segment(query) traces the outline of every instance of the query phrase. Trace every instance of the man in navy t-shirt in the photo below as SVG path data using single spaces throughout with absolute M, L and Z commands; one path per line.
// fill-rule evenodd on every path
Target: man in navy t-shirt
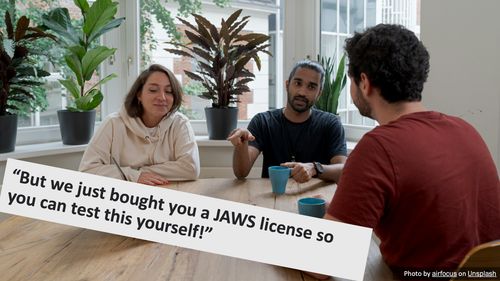
M 291 175 L 298 183 L 306 182 L 315 177 L 331 181 L 338 181 L 347 154 L 344 131 L 338 116 L 312 108 L 321 93 L 324 77 L 324 71 L 321 65 L 316 62 L 305 60 L 296 64 L 286 82 L 287 96 L 287 104 L 284 108 L 272 110 L 257 114 L 251 121 L 247 129 L 241 128 L 235 129 L 228 138 L 235 147 L 233 157 L 233 170 L 236 177 L 243 178 L 247 176 L 261 151 L 264 157 L 262 173 L 262 177 L 268 177 L 268 167 L 276 165 L 288 166 L 292 169 Z

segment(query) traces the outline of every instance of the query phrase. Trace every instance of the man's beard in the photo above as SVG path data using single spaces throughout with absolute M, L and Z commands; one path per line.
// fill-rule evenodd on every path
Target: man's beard
M 300 95 L 292 98 L 290 93 L 288 93 L 288 103 L 294 111 L 299 112 L 297 113 L 302 113 L 307 111 L 314 105 L 314 101 L 310 101 L 305 97 Z M 295 102 L 300 101 L 305 104 L 302 105 L 299 105 Z
M 355 98 L 353 98 L 353 102 L 358 109 L 361 115 L 369 118 L 374 119 L 372 116 L 372 110 L 368 103 L 364 98 L 361 93 L 361 89 L 358 87 L 356 87 Z

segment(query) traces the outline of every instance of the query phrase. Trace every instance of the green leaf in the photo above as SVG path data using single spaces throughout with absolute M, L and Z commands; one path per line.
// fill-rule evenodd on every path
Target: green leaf
M 33 99 L 34 99 L 34 97 L 24 96 L 9 96 L 9 101 L 14 101 L 22 103 L 26 103 Z
M 96 0 L 88 10 L 84 23 L 83 28 L 84 32 L 88 38 L 92 37 L 92 34 L 98 33 L 101 28 L 102 28 L 112 20 L 117 12 L 117 3 L 115 3 L 110 0 Z
M 93 89 L 99 86 L 104 84 L 112 79 L 117 77 L 118 76 L 114 73 L 110 74 L 104 78 L 99 81 L 90 88 L 90 89 L 88 90 Z
M 75 100 L 75 104 L 77 109 L 84 111 L 88 111 L 93 109 L 97 107 L 101 103 L 103 99 L 103 95 L 101 91 L 97 89 L 92 89 L 86 93 L 85 94 L 85 95 Z
M 53 31 L 61 37 L 68 45 L 73 44 L 79 44 L 80 42 L 79 34 L 72 25 L 70 16 L 67 8 L 57 8 L 50 11 L 49 13 L 42 16 L 42 20 L 44 25 L 48 28 Z
M 79 45 L 75 45 L 67 48 L 70 52 L 78 57 L 80 61 L 83 59 L 83 55 L 84 56 L 86 51 L 84 47 Z
M 80 112 L 83 111 L 78 109 L 78 108 L 70 106 L 67 106 L 66 109 L 72 112 Z
M 341 59 L 337 69 L 335 69 L 335 59 L 328 57 L 322 57 L 318 56 L 318 60 L 322 65 L 325 70 L 325 82 L 323 88 L 322 93 L 319 98 L 315 105 L 318 109 L 336 114 L 338 106 L 339 98 L 343 88 L 344 88 L 347 80 L 347 77 L 345 71 L 345 53 Z
M 338 102 L 342 89 L 345 85 L 346 84 L 342 85 L 344 80 L 346 76 L 344 69 L 345 69 L 345 54 L 344 54 L 339 64 L 335 81 L 333 84 L 333 89 L 331 105 L 332 107 L 330 112 L 337 114 Z
M 339 63 L 339 64 L 335 81 L 341 81 L 342 77 L 346 75 L 345 72 L 345 58 L 346 58 L 345 54 L 344 54 L 341 59 Z
M 120 18 L 114 19 L 109 22 L 106 24 L 101 28 L 97 30 L 94 30 L 90 36 L 89 37 L 88 42 L 92 42 L 97 39 L 102 35 L 113 29 L 114 29 L 120 26 L 125 19 L 123 16 L 122 18 Z
M 23 85 L 12 84 L 14 85 L 10 85 L 10 88 L 11 92 L 9 97 L 10 99 L 10 96 L 19 96 L 23 95 L 27 96 L 31 98 L 34 97 L 30 92 L 30 87 L 22 86 Z
M 80 96 L 80 91 L 77 84 L 76 84 L 74 80 L 70 79 L 61 80 L 58 80 L 68 91 L 76 101 Z
M 9 57 L 12 58 L 14 55 L 14 47 L 15 49 L 14 41 L 10 39 L 4 39 L 3 42 L 3 48 Z
M 83 75 L 82 69 L 82 65 L 80 61 L 77 56 L 73 54 L 69 54 L 64 57 L 66 63 L 71 70 L 72 70 L 76 77 L 79 85 L 82 87 L 84 86 Z
M 85 55 L 82 60 L 82 72 L 83 78 L 87 81 L 91 79 L 93 74 L 99 65 L 101 63 L 107 58 L 114 54 L 116 50 L 115 48 L 108 48 L 103 46 L 99 46 L 95 48 L 88 51 Z
M 52 75 L 49 72 L 44 70 L 40 68 L 36 68 L 36 73 L 35 77 L 46 77 Z
M 22 86 L 30 87 L 35 86 L 41 86 L 45 84 L 45 82 L 43 81 L 29 80 L 23 79 L 19 79 L 15 78 L 10 80 L 11 84 L 15 83 L 16 84 Z
M 82 12 L 82 14 L 87 13 L 89 9 L 89 2 L 88 4 L 87 0 L 74 0 L 75 5 L 80 8 L 80 9 Z

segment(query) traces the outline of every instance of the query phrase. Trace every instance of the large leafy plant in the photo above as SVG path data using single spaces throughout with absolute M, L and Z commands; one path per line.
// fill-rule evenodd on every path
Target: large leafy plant
M 90 6 L 87 0 L 74 0 L 75 5 L 80 9 L 82 17 L 82 26 L 73 25 L 67 8 L 58 8 L 54 9 L 47 14 L 43 16 L 43 22 L 46 27 L 54 32 L 58 37 L 60 43 L 66 48 L 67 53 L 64 57 L 66 63 L 72 73 L 67 79 L 59 80 L 71 95 L 74 101 L 74 106 L 68 106 L 67 109 L 71 111 L 87 111 L 92 110 L 98 106 L 103 101 L 103 96 L 99 86 L 116 77 L 116 74 L 111 74 L 99 80 L 92 85 L 87 85 L 86 82 L 91 80 L 102 62 L 114 54 L 117 48 L 109 48 L 99 44 L 99 40 L 100 36 L 120 26 L 125 18 L 115 18 L 118 3 L 107 0 L 97 0 Z
M 39 78 L 49 76 L 49 73 L 36 66 L 34 61 L 31 57 L 34 51 L 30 43 L 41 38 L 55 38 L 51 35 L 46 33 L 41 29 L 37 27 L 30 27 L 30 20 L 25 16 L 20 17 L 15 23 L 8 10 L 5 14 L 5 29 L 0 31 L 0 116 L 10 113 L 17 113 L 26 107 L 33 109 L 33 101 L 35 97 L 33 93 L 33 88 L 43 85 L 44 81 Z
M 341 59 L 336 70 L 335 65 L 335 59 L 330 57 L 323 57 L 318 55 L 318 61 L 323 67 L 325 71 L 325 79 L 323 88 L 322 93 L 319 98 L 316 102 L 315 107 L 321 110 L 332 113 L 337 114 L 338 104 L 339 98 L 342 91 L 346 84 L 347 76 L 345 70 L 345 53 Z
M 246 68 L 247 63 L 254 59 L 259 71 L 262 65 L 258 53 L 262 52 L 272 55 L 266 49 L 271 45 L 267 43 L 270 37 L 264 34 L 256 33 L 244 33 L 243 30 L 249 20 L 250 16 L 245 16 L 239 19 L 242 10 L 237 10 L 225 20 L 221 19 L 221 26 L 219 30 L 205 18 L 197 14 L 192 14 L 196 22 L 196 26 L 181 18 L 177 18 L 189 28 L 184 31 L 185 36 L 192 42 L 188 44 L 175 41 L 168 42 L 180 49 L 165 48 L 169 52 L 194 59 L 198 68 L 195 72 L 184 70 L 185 74 L 191 79 L 200 82 L 206 90 L 199 97 L 213 101 L 211 106 L 219 108 L 229 107 L 230 103 L 239 102 L 238 96 L 250 91 L 247 84 L 255 79 L 255 75 Z

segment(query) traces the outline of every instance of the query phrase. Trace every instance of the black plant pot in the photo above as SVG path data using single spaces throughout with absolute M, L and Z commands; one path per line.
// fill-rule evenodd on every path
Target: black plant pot
M 74 145 L 87 144 L 90 140 L 93 134 L 94 128 L 96 111 L 95 110 L 80 112 L 74 112 L 66 110 L 58 110 L 58 117 L 60 126 L 60 130 L 63 144 L 70 145 Z
M 4 115 L 0 117 L 0 130 L 1 134 L 0 141 L 0 153 L 4 153 L 11 152 L 15 150 L 15 146 L 17 134 L 17 115 Z
M 224 140 L 230 135 L 231 131 L 235 129 L 237 125 L 238 113 L 238 107 L 230 107 L 228 108 L 205 108 L 205 112 L 206 116 L 208 133 L 211 140 Z

